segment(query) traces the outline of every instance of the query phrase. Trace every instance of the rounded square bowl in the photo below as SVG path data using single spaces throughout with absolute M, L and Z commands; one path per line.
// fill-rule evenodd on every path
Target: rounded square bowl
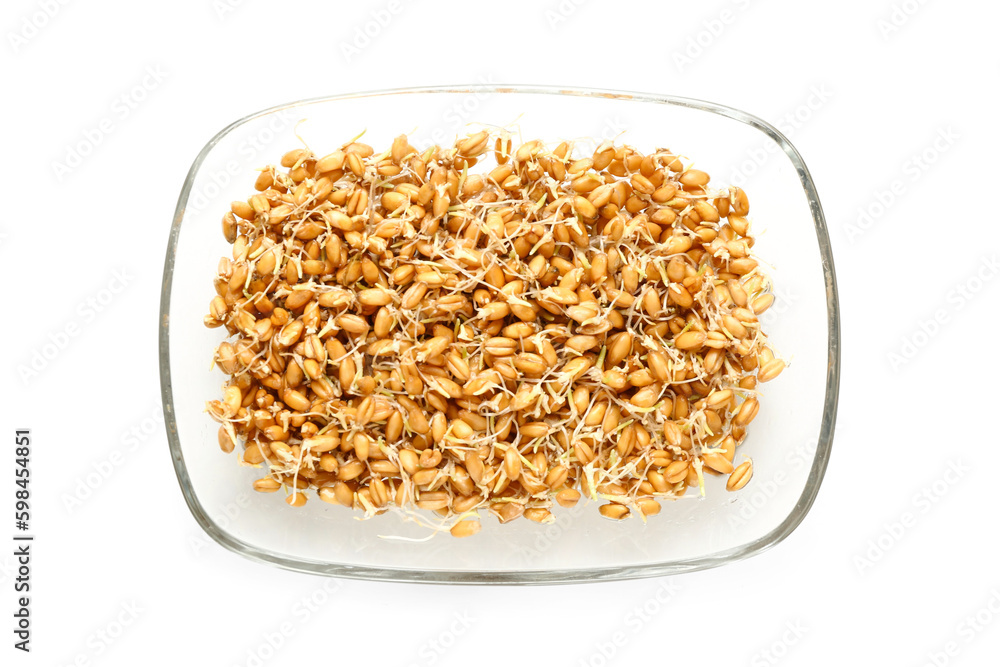
M 171 454 L 184 498 L 197 521 L 220 545 L 252 559 L 310 573 L 383 580 L 462 583 L 547 583 L 620 579 L 669 574 L 711 567 L 757 554 L 783 540 L 802 521 L 817 494 L 830 456 L 838 396 L 840 351 L 838 303 L 831 248 L 816 188 L 799 154 L 774 127 L 744 112 L 707 102 L 657 95 L 601 90 L 504 86 L 458 86 L 405 89 L 335 96 L 292 103 L 246 116 L 223 129 L 201 150 L 184 182 L 170 233 L 164 271 L 159 337 L 162 398 Z M 520 520 L 502 527 L 490 518 L 476 537 L 457 541 L 446 535 L 421 541 L 427 532 L 390 514 L 359 522 L 352 511 L 315 501 L 300 509 L 287 506 L 278 495 L 253 493 L 250 483 L 261 474 L 218 450 L 215 424 L 204 410 L 205 401 L 218 397 L 225 376 L 210 367 L 212 354 L 225 332 L 203 326 L 218 258 L 231 254 L 218 223 L 231 202 L 250 194 L 257 168 L 277 162 L 283 152 L 306 141 L 317 154 L 328 152 L 363 131 L 371 146 L 388 146 L 394 136 L 406 131 L 417 148 L 452 141 L 472 124 L 509 125 L 515 121 L 523 137 L 556 141 L 571 138 L 615 139 L 645 150 L 665 146 L 691 159 L 720 183 L 742 186 L 749 196 L 759 258 L 768 263 L 775 287 L 775 306 L 762 318 L 775 349 L 791 363 L 779 379 L 765 385 L 760 410 L 739 453 L 754 458 L 755 478 L 738 493 L 725 492 L 725 478 L 708 478 L 705 497 L 687 496 L 665 503 L 662 512 L 646 521 L 616 522 L 601 518 L 594 503 L 556 512 L 557 522 L 546 526 Z

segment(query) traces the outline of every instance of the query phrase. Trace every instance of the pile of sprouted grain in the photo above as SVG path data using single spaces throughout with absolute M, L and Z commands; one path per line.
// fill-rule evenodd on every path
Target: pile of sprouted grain
M 728 475 L 728 490 L 741 489 L 753 474 L 749 458 L 734 467 L 736 452 L 758 410 L 757 384 L 775 378 L 785 367 L 768 346 L 757 317 L 773 303 L 768 280 L 751 254 L 747 197 L 739 187 L 713 188 L 707 173 L 689 168 L 667 149 L 644 155 L 632 147 L 604 142 L 588 157 L 574 157 L 575 144 L 514 143 L 506 130 L 482 130 L 446 148 L 435 146 L 419 153 L 401 135 L 382 153 L 356 139 L 323 158 L 299 148 L 260 172 L 253 197 L 234 202 L 221 223 L 233 257 L 221 259 L 206 326 L 225 327 L 231 336 L 216 349 L 215 362 L 230 377 L 222 399 L 208 402 L 208 413 L 221 424 L 218 441 L 226 453 L 243 444 L 242 461 L 267 471 L 253 486 L 262 493 L 288 488 L 287 504 L 304 506 L 309 488 L 323 501 L 362 510 L 367 517 L 393 509 L 418 522 L 462 537 L 480 531 L 479 511 L 489 511 L 503 523 L 522 516 L 542 524 L 553 520 L 552 505 L 573 506 L 583 497 L 606 501 L 598 510 L 607 518 L 658 514 L 661 500 L 679 497 L 692 485 L 704 494 L 704 474 Z

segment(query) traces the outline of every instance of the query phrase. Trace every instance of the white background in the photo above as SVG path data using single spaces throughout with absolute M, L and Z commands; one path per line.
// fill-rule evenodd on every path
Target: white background
M 13 560 L 6 545 L 0 552 L 0 633 L 4 665 L 267 664 L 358 662 L 392 665 L 468 664 L 625 665 L 639 660 L 708 665 L 992 664 L 1000 650 L 996 472 L 1000 451 L 995 425 L 997 268 L 996 157 L 997 4 L 890 0 L 810 3 L 789 0 L 684 2 L 387 2 L 68 2 L 16 0 L 4 3 L 0 52 L 4 93 L 0 259 L 5 287 L 0 536 L 9 543 L 14 428 L 33 428 L 33 652 L 28 656 L 12 649 Z M 176 198 L 190 163 L 205 142 L 227 123 L 261 108 L 306 97 L 401 86 L 477 82 L 550 84 L 615 88 L 695 97 L 741 108 L 778 124 L 801 152 L 819 187 L 835 251 L 843 320 L 843 382 L 833 458 L 816 504 L 802 525 L 781 545 L 746 562 L 670 579 L 541 588 L 438 587 L 324 580 L 250 563 L 203 536 L 181 499 L 160 421 L 156 331 L 163 255 Z M 70 324 L 77 331 L 37 375 L 23 378 L 20 368 Z M 374 10 L 392 18 L 358 53 L 344 54 Z M 78 166 L 63 174 L 56 166 L 89 136 L 101 139 Z M 98 311 L 86 303 L 125 283 Z M 106 476 L 80 493 L 89 475 L 102 468 Z M 67 496 L 90 495 L 68 508 Z

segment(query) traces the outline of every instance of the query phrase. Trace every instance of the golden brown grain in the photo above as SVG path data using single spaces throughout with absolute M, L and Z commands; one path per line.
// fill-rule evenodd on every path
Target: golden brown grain
M 455 523 L 450 530 L 451 535 L 455 537 L 468 537 L 477 534 L 481 529 L 481 522 L 478 520 L 463 520 Z
M 739 465 L 730 475 L 726 484 L 727 491 L 735 491 L 744 487 L 751 480 L 753 473 L 753 466 L 751 460 L 747 460 Z

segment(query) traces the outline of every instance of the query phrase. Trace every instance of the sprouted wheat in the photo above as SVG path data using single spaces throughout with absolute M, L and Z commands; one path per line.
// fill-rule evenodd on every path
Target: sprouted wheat
M 446 149 L 436 146 L 419 153 L 401 135 L 382 153 L 356 140 L 323 157 L 298 148 L 260 172 L 253 197 L 233 203 L 221 223 L 233 257 L 221 259 L 206 326 L 225 327 L 231 336 L 216 349 L 215 362 L 230 377 L 221 399 L 208 402 L 223 452 L 242 444 L 242 462 L 267 471 L 253 486 L 260 493 L 286 489 L 288 505 L 304 506 L 310 489 L 323 501 L 355 508 L 368 517 L 394 509 L 413 517 L 440 516 L 417 521 L 460 537 L 479 532 L 478 511 L 488 511 L 505 523 L 521 516 L 540 523 L 553 522 L 552 505 L 573 506 L 583 497 L 606 501 L 599 513 L 614 519 L 658 514 L 661 500 L 677 498 L 694 485 L 704 494 L 704 474 L 729 475 L 727 489 L 740 490 L 753 474 L 749 458 L 734 468 L 734 458 L 759 407 L 757 385 L 776 377 L 785 366 L 769 347 L 757 317 L 772 304 L 769 281 L 752 255 L 747 195 L 738 187 L 715 188 L 704 171 L 688 168 L 676 154 L 662 148 L 645 155 L 631 147 L 604 142 L 588 157 L 574 156 L 575 143 L 513 142 L 509 131 L 480 130 Z

